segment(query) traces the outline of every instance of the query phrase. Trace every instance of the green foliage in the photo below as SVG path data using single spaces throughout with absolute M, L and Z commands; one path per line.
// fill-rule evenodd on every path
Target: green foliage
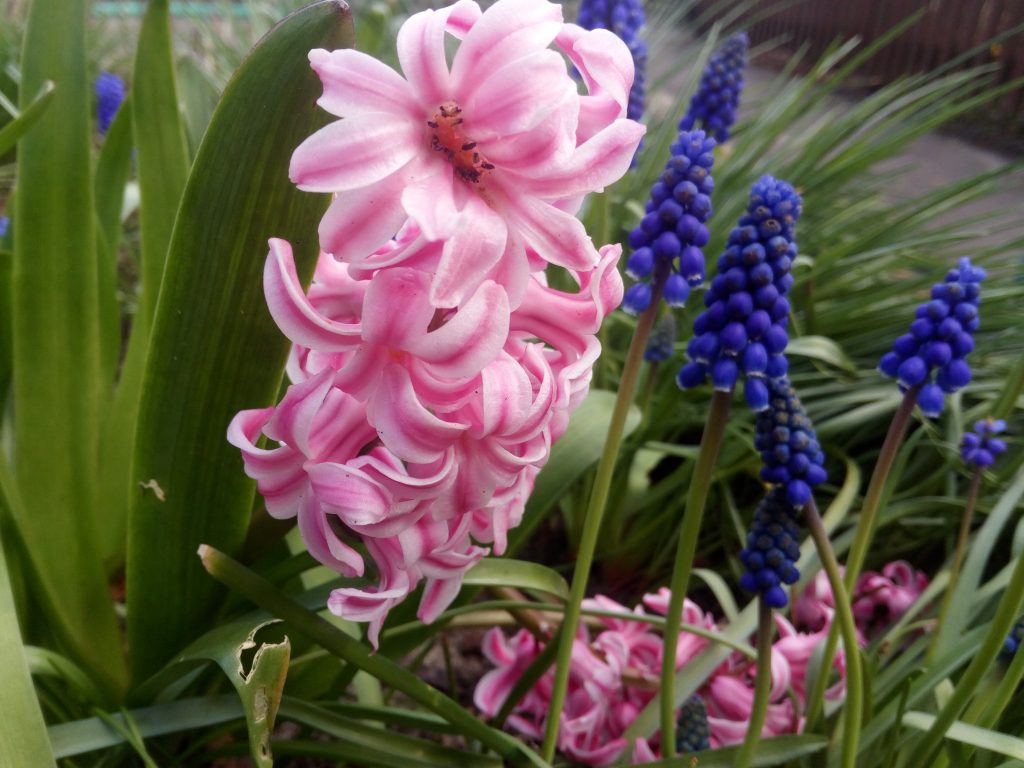
M 270 404 L 278 392 L 287 345 L 265 311 L 260 278 L 269 235 L 291 240 L 305 280 L 317 254 L 314 232 L 326 200 L 296 191 L 286 177 L 289 155 L 326 117 L 311 108 L 321 89 L 304 56 L 309 48 L 358 45 L 394 65 L 394 32 L 417 4 L 393 0 L 356 6 L 356 29 L 340 3 L 324 0 L 273 26 L 297 1 L 249 2 L 243 17 L 225 0 L 215 16 L 173 21 L 169 0 L 148 2 L 143 19 L 90 20 L 85 0 L 32 0 L 29 14 L 0 29 L 0 163 L 0 203 L 14 224 L 0 244 L 0 384 L 13 390 L 4 420 L 6 455 L 0 463 L 0 678 L 0 764 L 25 765 L 203 764 L 246 753 L 260 766 L 304 756 L 368 766 L 547 765 L 527 745 L 501 730 L 512 703 L 491 723 L 481 722 L 457 693 L 417 678 L 418 660 L 485 626 L 515 626 L 539 615 L 556 627 L 566 609 L 567 579 L 635 323 L 618 312 L 608 319 L 596 386 L 553 451 L 508 547 L 518 558 L 546 554 L 544 563 L 488 557 L 468 573 L 461 598 L 429 627 L 414 619 L 410 604 L 394 609 L 378 653 L 369 653 L 355 626 L 318 617 L 330 588 L 364 582 L 339 579 L 285 544 L 283 528 L 267 523 L 224 431 L 236 410 Z M 751 88 L 733 139 L 717 151 L 709 262 L 718 254 L 755 178 L 768 171 L 795 184 L 804 196 L 791 319 L 793 379 L 824 443 L 834 481 L 820 496 L 839 559 L 851 544 L 862 492 L 900 393 L 873 369 L 911 319 L 913 306 L 962 253 L 987 268 L 972 382 L 939 422 L 915 416 L 887 486 L 869 566 L 906 556 L 934 576 L 931 586 L 903 618 L 863 651 L 869 681 L 859 764 L 910 766 L 928 750 L 948 749 L 932 764 L 989 767 L 1024 758 L 1020 738 L 1024 653 L 1007 666 L 995 659 L 1006 626 L 1020 618 L 1022 450 L 1018 440 L 982 483 L 980 518 L 945 621 L 933 627 L 968 481 L 956 448 L 963 425 L 992 413 L 1019 427 L 1024 367 L 1020 338 L 1022 239 L 1018 222 L 985 203 L 994 193 L 1020 188 L 1022 163 L 1011 163 L 919 193 L 893 197 L 907 170 L 898 163 L 910 142 L 978 110 L 1020 81 L 994 85 L 988 66 L 911 75 L 854 101 L 840 95 L 859 62 L 882 53 L 900 28 L 870 47 L 838 42 L 816 63 L 798 53 L 772 81 Z M 679 392 L 673 381 L 700 295 L 681 313 L 676 357 L 648 371 L 628 420 L 597 555 L 602 571 L 591 591 L 636 595 L 666 581 L 707 409 L 707 392 Z M 687 699 L 733 652 L 750 657 L 756 608 L 736 601 L 737 552 L 761 489 L 750 415 L 738 404 L 727 429 L 697 550 L 694 594 L 719 605 L 727 623 L 717 631 L 685 626 L 711 643 L 675 676 L 675 700 Z M 678 27 L 695 3 L 661 3 L 650 17 L 652 116 L 638 167 L 583 214 L 596 240 L 620 241 L 637 222 L 703 65 L 724 36 L 770 8 L 742 2 L 703 39 L 680 47 Z M 832 766 L 841 725 L 829 708 L 812 733 L 763 741 L 754 765 Z M 130 76 L 131 93 L 105 137 L 93 136 L 91 76 L 102 66 Z M 730 765 L 735 753 L 724 748 L 655 765 Z M 649 736 L 657 727 L 657 696 L 628 729 L 627 738 Z M 538 679 L 553 662 L 558 629 L 525 677 Z M 584 609 L 584 616 L 646 621 L 660 629 L 665 620 Z M 808 541 L 800 565 L 805 585 L 820 565 Z M 206 567 L 239 594 L 228 598 L 194 555 L 200 544 L 218 548 L 203 549 Z M 271 740 L 281 719 L 293 724 L 295 737 Z M 809 688 L 830 682 L 821 669 L 810 670 Z

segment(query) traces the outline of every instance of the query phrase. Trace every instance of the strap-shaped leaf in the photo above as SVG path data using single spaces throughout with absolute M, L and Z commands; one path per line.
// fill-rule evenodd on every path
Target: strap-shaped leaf
M 465 574 L 463 581 L 465 585 L 516 587 L 557 596 L 563 600 L 568 599 L 569 589 L 563 577 L 552 569 L 537 563 L 496 557 L 483 559 Z
M 0 129 L 0 155 L 6 154 L 41 116 L 50 103 L 54 93 L 54 83 L 50 81 L 44 81 L 42 88 L 36 98 L 26 107 L 21 111 L 19 115 Z
M 55 600 L 55 629 L 65 638 L 75 659 L 112 689 L 122 675 L 121 642 L 96 546 L 95 516 L 97 507 L 98 441 L 101 390 L 97 262 L 90 156 L 90 92 L 85 45 L 86 0 L 36 0 L 32 3 L 23 49 L 21 92 L 24 110 L 48 80 L 57 83 L 49 105 L 19 141 L 12 315 L 14 362 L 13 381 L 15 416 L 14 466 L 24 508 L 16 523 L 39 571 L 40 588 Z
M 132 483 L 142 483 L 130 511 L 128 549 L 128 628 L 133 670 L 138 678 L 153 672 L 204 629 L 221 591 L 203 572 L 193 554 L 202 541 L 236 553 L 242 544 L 254 494 L 253 483 L 244 476 L 238 454 L 225 440 L 226 427 L 237 410 L 269 404 L 277 392 L 288 344 L 269 317 L 262 292 L 262 272 L 269 236 L 292 240 L 301 273 L 310 276 L 318 253 L 317 226 L 327 198 L 300 192 L 288 181 L 287 169 L 292 149 L 322 124 L 326 116 L 314 107 L 321 88 L 305 57 L 312 47 L 335 48 L 352 44 L 353 33 L 347 5 L 327 0 L 310 6 L 283 20 L 249 55 L 226 89 L 195 160 L 175 226 L 154 322 L 137 423 Z
M 0 710 L 4 714 L 0 719 L 0 756 L 5 764 L 23 766 L 55 766 L 42 715 L 28 670 L 3 550 L 0 545 L 0 681 Z

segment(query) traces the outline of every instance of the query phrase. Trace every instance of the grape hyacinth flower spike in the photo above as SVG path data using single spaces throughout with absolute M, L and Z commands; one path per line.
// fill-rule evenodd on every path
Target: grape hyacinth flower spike
M 739 33 L 728 39 L 719 51 L 712 55 L 703 73 L 697 90 L 691 99 L 688 110 L 678 125 L 680 130 L 691 130 L 696 127 L 700 127 L 722 144 L 730 137 L 730 130 L 735 121 L 743 87 L 743 72 L 747 63 L 748 36 L 744 33 Z
M 638 315 L 647 309 L 655 295 L 660 294 L 671 308 L 684 306 L 692 287 L 700 285 L 705 277 L 703 246 L 708 243 L 709 233 L 705 224 L 712 211 L 710 196 L 713 186 L 712 175 L 714 140 L 708 138 L 703 131 L 682 132 L 670 149 L 670 157 L 662 174 L 652 187 L 645 214 L 640 223 L 630 234 L 628 241 L 633 251 L 627 262 L 626 274 L 639 282 L 626 291 L 622 309 L 628 313 Z
M 999 455 L 1005 452 L 1007 446 L 1005 442 L 997 436 L 1006 430 L 1006 424 L 1005 420 L 988 418 L 975 423 L 973 432 L 965 432 L 962 439 L 961 448 L 961 454 L 964 462 L 977 468 L 982 468 L 992 466 Z
M 646 21 L 642 0 L 581 0 L 577 20 L 579 26 L 587 30 L 602 29 L 610 30 L 626 43 L 634 62 L 634 79 L 629 95 L 627 117 L 634 120 L 640 120 L 644 113 L 645 89 L 645 73 L 648 53 L 646 43 L 641 34 Z
M 126 95 L 126 87 L 124 81 L 116 75 L 109 72 L 101 72 L 95 81 L 95 90 L 97 101 L 97 127 L 100 134 L 105 135 Z
M 756 424 L 755 447 L 760 451 L 763 462 L 761 477 L 765 482 L 784 486 L 788 502 L 799 509 L 810 500 L 812 489 L 827 479 L 824 463 L 825 457 L 819 443 L 812 423 L 788 379 L 768 380 L 770 396 L 769 408 L 759 414 Z
M 787 296 L 792 283 L 791 266 L 796 255 L 795 226 L 801 211 L 801 198 L 789 184 L 765 175 L 752 187 L 748 208 L 730 234 L 725 252 L 718 259 L 718 271 L 703 299 L 707 308 L 694 320 L 694 335 L 686 350 L 691 361 L 679 370 L 677 382 L 682 389 L 689 389 L 704 383 L 709 375 L 716 390 L 731 391 L 742 373 L 745 377 L 744 394 L 749 406 L 757 412 L 769 407 L 768 381 L 784 377 L 789 367 L 784 352 L 788 339 L 787 329 L 790 306 Z
M 747 547 L 741 551 L 740 558 L 746 569 L 739 582 L 746 591 L 760 594 L 771 608 L 784 608 L 789 602 L 783 585 L 790 585 L 799 581 L 800 573 L 796 566 L 799 556 L 800 529 L 797 520 L 797 512 L 786 496 L 786 490 L 782 485 L 770 490 L 755 512 L 747 540 Z
M 676 739 L 676 753 L 682 754 L 710 749 L 711 730 L 708 721 L 708 714 L 706 704 L 700 695 L 694 694 L 681 706 L 678 722 L 678 729 Z
M 895 340 L 892 351 L 883 356 L 878 371 L 897 380 L 902 392 L 918 387 L 917 404 L 926 416 L 935 417 L 943 411 L 945 396 L 964 387 L 971 380 L 971 369 L 965 357 L 974 349 L 973 334 L 979 326 L 980 283 L 985 277 L 985 270 L 972 265 L 969 257 L 962 257 L 957 268 L 948 272 L 944 282 L 933 286 L 930 301 L 920 305 L 907 333 Z

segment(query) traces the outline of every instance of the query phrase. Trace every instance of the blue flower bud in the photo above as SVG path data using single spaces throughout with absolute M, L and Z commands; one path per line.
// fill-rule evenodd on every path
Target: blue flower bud
M 647 309 L 650 304 L 652 296 L 652 291 L 651 286 L 647 283 L 639 283 L 626 290 L 624 296 L 622 304 L 622 309 L 632 315 L 638 315 Z
M 679 308 L 684 307 L 690 293 L 690 289 L 689 285 L 683 277 L 677 273 L 672 273 L 667 277 L 663 291 L 663 296 L 669 307 Z

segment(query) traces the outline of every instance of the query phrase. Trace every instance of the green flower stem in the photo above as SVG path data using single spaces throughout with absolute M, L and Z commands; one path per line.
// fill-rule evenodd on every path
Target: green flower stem
M 995 662 L 1000 651 L 1019 614 L 1024 598 L 1024 555 L 1016 559 L 1012 573 L 985 638 L 970 664 L 957 683 L 952 693 L 931 727 L 914 749 L 916 759 L 920 757 L 919 765 L 932 765 L 947 730 L 969 702 L 976 689 Z
M 688 494 L 670 582 L 671 596 L 666 618 L 660 701 L 662 757 L 670 758 L 675 756 L 675 701 L 674 690 L 676 666 L 677 644 L 682 618 L 682 610 L 690 576 L 703 514 L 711 482 L 712 472 L 718 455 L 730 409 L 732 392 L 716 390 L 713 394 Z
M 771 666 L 773 626 L 772 609 L 761 595 L 758 600 L 757 654 L 755 688 L 751 714 L 745 739 L 734 763 L 735 768 L 749 768 L 753 759 L 767 715 L 772 681 Z
M 844 585 L 840 568 L 816 504 L 813 498 L 804 508 L 806 522 L 833 592 L 839 626 L 845 649 L 846 677 L 846 700 L 844 708 L 845 721 L 842 739 L 842 768 L 853 768 L 856 764 L 863 711 L 864 685 L 859 645 L 848 590 Z M 831 666 L 831 657 L 828 667 L 824 668 L 821 677 L 826 678 Z
M 531 765 L 537 768 L 547 768 L 548 764 L 514 737 L 486 725 L 457 702 L 421 680 L 413 673 L 380 654 L 372 653 L 365 645 L 290 598 L 260 576 L 213 547 L 201 545 L 198 553 L 204 567 L 214 578 L 273 615 L 281 619 L 329 652 L 364 671 L 445 719 L 467 737 L 477 740 L 513 765 Z
M 937 626 L 941 627 L 951 604 L 958 578 L 965 558 L 967 545 L 982 478 L 982 467 L 977 467 L 972 475 L 953 559 L 950 569 L 949 578 L 937 617 Z M 927 664 L 933 662 L 938 645 L 939 632 L 934 632 L 926 659 Z
M 907 390 L 893 417 L 869 483 L 854 539 L 846 565 L 844 581 L 848 592 L 852 594 L 874 532 L 875 522 L 888 479 L 895 462 L 899 448 L 906 434 L 920 385 Z M 821 667 L 821 672 L 808 696 L 805 715 L 807 720 L 806 731 L 812 731 L 823 704 L 825 690 L 838 642 L 837 628 L 834 624 L 829 633 Z
M 563 619 L 545 734 L 541 752 L 546 762 L 551 762 L 554 756 L 560 723 L 560 717 L 567 691 L 572 650 L 581 614 L 581 605 L 584 598 L 595 551 L 628 413 L 631 407 L 647 341 L 657 316 L 662 281 L 655 279 L 651 304 L 640 316 L 627 354 L 603 451 L 597 470 L 585 518 L 568 601 Z

